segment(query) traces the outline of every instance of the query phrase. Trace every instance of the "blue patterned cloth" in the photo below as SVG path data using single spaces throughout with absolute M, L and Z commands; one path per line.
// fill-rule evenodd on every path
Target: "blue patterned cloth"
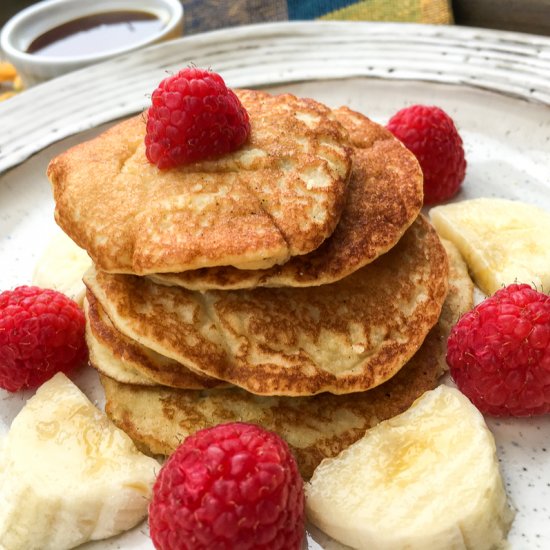
M 193 34 L 215 29 L 262 22 L 321 19 L 328 20 L 359 20 L 408 22 L 448 24 L 454 22 L 449 0 L 269 0 L 181 0 L 185 10 L 185 34 Z

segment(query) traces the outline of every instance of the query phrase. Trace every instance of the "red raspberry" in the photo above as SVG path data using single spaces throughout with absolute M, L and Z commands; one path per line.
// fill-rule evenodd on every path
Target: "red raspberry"
M 147 159 L 161 169 L 171 168 L 176 166 L 226 154 L 239 148 L 246 142 L 250 133 L 249 115 L 233 91 L 227 88 L 221 76 L 213 72 L 196 68 L 186 68 L 174 75 L 163 80 L 152 95 L 152 105 L 148 111 L 145 142 Z
M 21 286 L 12 291 L 5 291 L 0 294 L 0 387 L 12 392 L 27 388 L 37 387 L 58 372 L 67 372 L 87 360 L 87 349 L 85 339 L 85 322 L 84 315 L 75 302 L 57 291 L 35 287 Z
M 187 438 L 161 469 L 153 490 L 153 497 L 149 507 L 149 528 L 155 548 L 163 550 L 215 550 L 279 549 L 292 550 L 301 548 L 304 536 L 304 502 L 303 483 L 288 445 L 277 435 L 253 424 L 229 423 L 202 430 Z
M 466 164 L 462 140 L 451 118 L 440 108 L 433 106 L 414 105 L 397 112 L 389 121 L 387 127 L 417 158 L 424 174 L 424 204 L 432 204 L 444 201 L 456 194 L 465 176 Z
M 550 413 L 550 296 L 540 293 L 525 284 L 514 284 L 500 290 L 463 316 L 453 328 L 448 340 L 447 360 L 451 374 L 460 390 L 483 412 L 495 416 L 526 416 Z

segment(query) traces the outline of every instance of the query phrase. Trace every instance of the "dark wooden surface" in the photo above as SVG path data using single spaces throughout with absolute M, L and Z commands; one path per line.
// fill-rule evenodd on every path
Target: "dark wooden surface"
M 545 35 L 550 35 L 550 0 L 453 0 L 452 4 L 456 23 L 462 25 L 523 32 Z
M 29 0 L 0 0 L 0 26 L 2 26 L 5 22 L 19 11 L 32 4 L 37 2 Z

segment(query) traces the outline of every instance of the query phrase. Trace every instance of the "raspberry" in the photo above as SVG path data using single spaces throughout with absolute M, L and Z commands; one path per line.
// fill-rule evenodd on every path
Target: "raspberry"
M 465 176 L 466 164 L 462 140 L 451 118 L 440 107 L 415 105 L 398 111 L 388 122 L 387 127 L 417 158 L 424 174 L 424 204 L 432 204 L 444 201 L 456 194 Z
M 453 328 L 448 340 L 447 360 L 451 374 L 460 390 L 483 412 L 495 416 L 526 416 L 550 413 L 550 296 L 540 293 L 525 284 L 514 284 L 500 290 L 463 316 Z
M 221 76 L 213 72 L 196 68 L 186 68 L 174 75 L 163 80 L 152 95 L 152 105 L 148 111 L 145 142 L 147 159 L 161 169 L 165 169 L 225 154 L 237 149 L 245 143 L 250 133 L 249 115 L 233 91 L 227 88 Z
M 22 286 L 10 291 L 0 293 L 0 387 L 12 392 L 27 388 L 37 387 L 58 372 L 67 372 L 87 360 L 87 349 L 85 339 L 85 318 L 77 304 L 64 295 L 56 291 L 36 287 Z
M 149 507 L 149 528 L 155 548 L 163 550 L 227 550 L 234 549 L 297 550 L 302 547 L 304 532 L 304 502 L 303 483 L 288 445 L 277 435 L 253 424 L 229 423 L 202 430 L 187 438 L 163 466 L 153 489 L 153 497 Z

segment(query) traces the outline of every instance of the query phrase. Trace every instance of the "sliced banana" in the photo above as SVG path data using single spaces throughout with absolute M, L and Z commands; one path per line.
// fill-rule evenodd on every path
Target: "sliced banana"
M 59 373 L 39 388 L 15 419 L 0 451 L 0 549 L 5 550 L 62 550 L 72 548 L 87 541 L 106 538 L 132 528 L 146 516 L 148 503 L 159 464 L 153 459 L 139 453 L 127 435 L 113 425 L 80 391 L 65 375 Z
M 492 294 L 504 286 L 515 282 L 535 285 L 540 290 L 550 293 L 550 213 L 529 204 L 504 199 L 486 198 L 478 198 L 435 207 L 430 210 L 430 218 L 439 234 L 456 245 L 465 259 L 476 283 L 487 294 Z
M 326 459 L 319 465 L 306 489 L 306 509 L 310 521 L 338 541 L 357 549 L 383 550 L 492 550 L 505 547 L 505 539 L 513 518 L 513 513 L 509 507 L 499 470 L 494 440 L 479 412 L 459 390 L 441 386 L 421 396 L 406 412 L 369 429 L 364 437 L 333 459 Z
M 49 288 L 60 291 L 74 300 L 82 307 L 85 291 L 85 287 L 82 281 L 82 276 L 91 265 L 91 260 L 86 251 L 77 246 L 65 233 L 58 231 L 51 240 L 36 265 L 32 280 L 33 284 L 42 288 Z

